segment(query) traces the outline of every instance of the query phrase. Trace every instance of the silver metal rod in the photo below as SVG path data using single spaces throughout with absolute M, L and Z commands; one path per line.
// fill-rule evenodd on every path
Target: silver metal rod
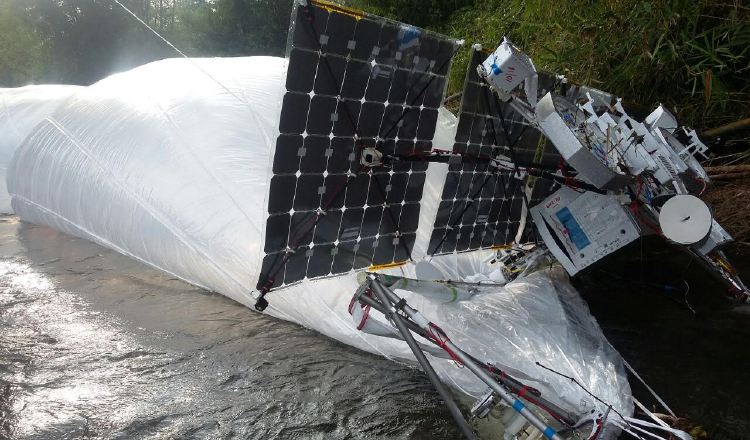
M 564 423 L 570 426 L 574 426 L 578 419 L 572 414 L 546 399 L 543 396 L 532 393 L 528 396 L 518 396 L 538 406 L 543 404 L 547 411 L 551 411 L 557 414 L 556 418 L 560 417 Z M 500 376 L 493 372 L 493 377 L 499 382 L 509 388 L 511 392 L 518 394 L 524 388 L 524 384 L 508 374 Z M 388 315 L 386 307 L 376 300 L 366 295 L 360 295 L 359 300 L 378 311 L 384 315 Z M 410 318 L 405 321 L 410 330 L 422 337 L 437 345 L 429 336 L 428 331 L 414 323 Z M 474 362 L 477 365 L 484 368 L 484 363 L 473 356 L 467 354 Z
M 533 107 L 529 104 L 513 97 L 507 103 L 526 120 L 528 124 L 534 126 L 532 127 L 537 127 L 537 123 L 536 118 Z
M 371 279 L 374 292 L 384 306 L 389 307 L 387 315 L 394 323 L 433 385 L 445 403 L 448 409 L 465 437 L 470 440 L 476 440 L 476 437 L 472 429 L 465 420 L 463 415 L 449 392 L 440 380 L 437 374 L 420 348 L 407 326 L 404 319 L 390 303 L 384 287 L 373 277 Z
M 525 400 L 529 401 L 533 404 L 542 405 L 549 410 L 554 411 L 567 424 L 573 426 L 577 420 L 573 415 L 541 396 L 533 393 L 529 396 L 518 396 Z M 501 377 L 496 374 L 492 375 L 502 384 L 509 388 L 513 392 L 517 394 L 524 388 L 524 384 L 507 374 Z M 387 308 L 377 300 L 366 295 L 359 296 L 360 301 L 372 307 L 387 316 L 388 314 Z M 414 323 L 411 319 L 404 320 L 410 330 L 437 345 L 429 336 L 428 332 Z M 467 354 L 477 366 L 483 366 L 483 362 Z
M 534 413 L 529 410 L 521 400 L 516 398 L 489 375 L 485 370 L 473 363 L 469 357 L 465 353 L 448 339 L 445 343 L 454 353 L 465 366 L 495 391 L 504 402 L 511 406 L 525 418 L 546 437 L 552 440 L 562 440 L 562 438 L 550 427 Z
M 481 367 L 476 364 L 470 356 L 450 341 L 446 339 L 445 344 L 468 369 L 489 386 L 492 390 L 496 392 L 501 399 L 524 417 L 532 425 L 541 432 L 546 437 L 551 440 L 562 440 L 562 438 L 549 426 L 534 413 L 528 409 L 522 401 L 514 396 L 508 391 L 487 372 Z M 376 294 L 380 298 L 381 302 L 398 304 L 403 300 L 391 290 L 380 283 L 376 275 L 370 275 L 371 284 Z M 401 306 L 401 308 L 411 320 L 418 324 L 427 320 L 417 311 L 404 302 Z M 391 307 L 394 315 L 401 319 L 403 319 L 395 312 L 395 308 Z M 424 355 L 420 350 L 420 355 Z

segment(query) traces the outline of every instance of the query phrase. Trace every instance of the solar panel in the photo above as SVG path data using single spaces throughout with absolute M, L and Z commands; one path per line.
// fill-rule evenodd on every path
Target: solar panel
M 516 178 L 512 171 L 500 171 L 486 163 L 465 160 L 462 164 L 450 164 L 428 251 L 433 254 L 467 251 L 509 244 L 513 241 L 520 223 L 524 199 L 524 182 Z M 452 150 L 471 157 L 496 158 L 501 155 L 512 159 L 520 166 L 532 165 L 550 168 L 555 168 L 561 159 L 553 148 L 546 148 L 545 138 L 536 130 L 528 126 L 523 118 L 509 106 L 501 102 L 477 73 L 476 68 L 489 55 L 488 51 L 474 47 L 466 75 L 456 138 Z M 534 178 L 535 186 L 528 204 L 532 206 L 545 198 L 555 188 L 550 182 Z M 555 76 L 540 74 L 539 83 L 540 89 L 543 93 L 555 86 Z
M 264 260 L 258 288 L 271 288 L 311 278 L 343 273 L 375 264 L 387 264 L 408 260 L 415 238 L 427 164 L 418 162 L 400 162 L 391 167 L 370 168 L 359 165 L 362 149 L 373 147 L 383 153 L 404 155 L 430 151 L 451 60 L 457 45 L 454 40 L 411 26 L 319 1 L 310 2 L 294 2 L 288 52 L 289 63 L 273 165 L 273 175 L 270 186 Z

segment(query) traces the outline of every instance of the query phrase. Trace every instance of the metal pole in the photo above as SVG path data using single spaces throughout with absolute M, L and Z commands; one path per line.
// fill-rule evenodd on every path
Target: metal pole
M 449 339 L 446 344 L 464 364 L 466 367 L 492 388 L 500 397 L 505 402 L 510 405 L 530 422 L 533 426 L 543 433 L 544 436 L 552 440 L 563 440 L 560 436 L 534 413 L 529 410 L 521 400 L 516 398 L 506 390 L 485 371 L 473 363 L 467 355 L 457 347 Z
M 495 391 L 502 400 L 525 418 L 546 437 L 551 440 L 562 440 L 562 438 L 549 426 L 534 413 L 529 410 L 521 400 L 516 398 L 491 376 L 490 374 L 473 362 L 472 358 L 449 340 L 445 340 L 445 344 L 468 369 Z M 403 300 L 392 291 L 379 283 L 377 276 L 371 274 L 370 278 L 373 289 L 382 302 L 394 303 L 399 304 Z M 406 303 L 402 303 L 402 309 L 411 320 L 418 324 L 427 321 L 424 317 Z M 396 312 L 395 308 L 391 306 L 391 313 L 399 318 L 402 318 Z M 402 321 L 396 321 L 405 326 Z
M 359 298 L 359 301 L 363 302 L 368 305 L 372 307 L 382 313 L 383 315 L 388 316 L 388 309 L 379 302 L 374 299 L 364 295 Z M 409 329 L 414 332 L 427 339 L 429 339 L 428 336 L 424 330 L 409 320 L 406 320 L 405 323 Z
M 564 418 L 564 422 L 572 426 L 575 424 L 576 419 L 569 413 L 540 395 L 531 393 L 530 397 L 525 395 L 521 398 L 528 400 L 534 399 L 545 407 L 557 413 L 559 417 Z M 513 392 L 517 394 L 524 388 L 524 384 L 507 374 L 501 377 L 493 373 L 493 377 L 502 384 L 508 387 Z M 372 307 L 387 316 L 387 309 L 378 301 L 366 295 L 362 295 L 358 297 L 360 301 Z M 426 331 L 410 320 L 405 320 L 406 324 L 411 331 L 433 342 Z M 473 361 L 473 362 L 484 369 L 484 364 L 479 359 L 467 354 Z
M 404 321 L 404 318 L 398 314 L 394 306 L 389 302 L 388 297 L 383 291 L 382 288 L 375 277 L 370 277 L 374 286 L 374 291 L 383 305 L 390 305 L 388 310 L 386 316 L 390 318 L 396 326 L 431 382 L 445 403 L 459 428 L 467 439 L 472 440 L 476 440 L 475 434 L 464 418 L 460 410 L 447 389 L 444 386 L 424 354 L 419 347 Z

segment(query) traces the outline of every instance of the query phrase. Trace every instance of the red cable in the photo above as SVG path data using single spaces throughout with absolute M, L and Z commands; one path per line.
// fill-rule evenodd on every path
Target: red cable
M 597 427 L 596 431 L 590 436 L 588 440 L 597 440 L 602 431 L 603 425 L 603 423 L 601 419 L 600 419 L 596 421 Z
M 639 199 L 643 188 L 643 181 L 639 175 L 638 180 L 638 185 L 636 194 L 634 199 L 631 205 L 631 210 L 633 214 L 639 221 L 647 226 L 655 232 L 658 236 L 663 236 L 663 234 L 659 227 L 650 222 L 640 215 L 638 207 L 640 203 Z
M 457 357 L 454 352 L 447 347 L 446 341 L 450 340 L 443 330 L 440 327 L 433 323 L 429 323 L 430 329 L 428 330 L 428 334 L 433 341 L 445 351 L 449 354 L 449 355 L 459 366 L 463 366 L 463 364 Z M 518 395 L 546 412 L 558 421 L 566 425 L 569 425 L 567 421 L 560 415 L 532 397 L 526 395 L 529 390 L 532 394 L 539 393 L 539 391 L 524 384 Z M 503 378 L 508 377 L 504 371 L 490 365 L 482 365 L 486 370 Z M 441 334 L 442 338 L 438 336 L 437 331 Z
M 369 314 L 371 307 L 368 303 L 367 305 L 363 306 L 363 315 L 357 327 L 357 331 L 362 330 L 369 316 Z

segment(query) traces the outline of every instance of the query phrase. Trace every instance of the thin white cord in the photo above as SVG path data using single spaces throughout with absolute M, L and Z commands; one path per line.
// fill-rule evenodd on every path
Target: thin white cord
M 648 422 L 643 420 L 632 418 L 628 418 L 628 420 L 635 429 L 637 425 L 653 429 L 656 429 L 670 433 L 670 437 L 676 437 L 683 440 L 692 440 L 692 437 L 687 433 L 683 431 L 669 427 L 668 425 L 664 426 L 660 424 L 656 424 Z M 661 420 L 660 423 L 664 423 Z
M 648 416 L 660 425 L 665 428 L 669 428 L 669 426 L 662 420 L 657 417 L 649 410 L 639 401 L 635 398 L 633 398 L 634 403 Z
M 666 428 L 637 419 L 631 419 L 629 427 L 634 430 L 659 440 L 667 440 L 675 436 L 679 439 L 684 440 L 692 440 L 692 437 L 688 434 L 682 431 Z M 653 433 L 637 425 L 646 426 L 653 429 L 659 429 L 669 433 L 669 437 L 665 437 L 659 434 Z M 643 437 L 637 435 L 633 432 L 621 426 L 621 428 L 630 434 L 642 439 Z M 633 423 L 633 421 L 637 421 L 639 423 Z
M 249 106 L 251 104 L 235 93 L 207 71 L 173 44 L 170 42 L 118 0 L 111 0 L 118 5 L 161 40 L 169 46 L 185 59 L 229 94 L 241 102 Z M 250 112 L 254 121 L 260 127 L 261 125 L 254 112 Z M 265 139 L 270 146 L 271 143 L 271 139 Z M 261 134 L 265 132 L 260 129 Z
M 128 8 L 124 5 L 118 0 L 111 0 L 118 5 L 148 29 L 161 40 L 168 45 L 183 57 L 188 59 L 189 57 L 165 38 L 161 35 L 149 25 Z
M 624 358 L 623 362 L 626 367 L 646 388 L 659 403 L 674 417 L 676 417 L 676 415 L 660 396 L 649 386 L 633 368 Z
M 270 138 L 258 116 L 252 109 L 252 104 L 231 90 L 200 65 L 160 34 L 131 10 L 124 5 L 118 0 L 111 0 L 145 27 L 158 38 L 170 47 L 181 56 L 189 63 L 230 95 L 245 105 L 250 109 L 250 113 L 251 119 L 258 129 L 258 132 L 262 134 L 267 145 L 273 145 L 275 140 Z
M 227 92 L 243 103 L 248 104 L 246 101 L 226 87 L 226 86 L 195 62 L 183 52 L 165 38 L 154 29 L 118 0 L 111 0 L 122 8 L 161 40 L 171 47 L 175 51 L 217 84 Z

